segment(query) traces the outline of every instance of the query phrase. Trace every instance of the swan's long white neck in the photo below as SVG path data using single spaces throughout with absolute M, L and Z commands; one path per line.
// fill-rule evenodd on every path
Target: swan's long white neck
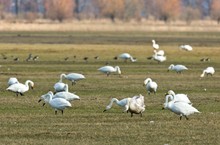
M 201 77 L 205 77 L 204 76 L 206 72 L 206 70 L 203 70 L 203 74 L 202 72 Z
M 135 59 L 131 56 L 130 59 L 133 63 L 134 62 L 137 60 Z
M 113 98 L 110 102 L 110 104 L 108 106 L 109 110 L 111 108 L 114 102 L 116 102 L 118 105 L 119 100 L 117 98 Z
M 28 89 L 29 87 L 29 82 L 32 86 L 33 84 L 33 82 L 29 80 L 28 79 L 25 83 L 25 85 Z
M 115 66 L 115 71 L 119 72 L 117 73 L 120 74 L 121 74 L 121 70 L 120 70 L 119 66 Z
M 60 81 L 58 82 L 62 82 L 63 77 L 66 77 L 66 74 L 61 74 L 60 77 Z
M 65 84 L 64 88 L 65 92 L 69 92 L 68 85 L 69 84 Z
M 149 78 L 147 78 L 144 82 L 145 85 L 149 83 L 150 82 L 151 82 L 153 81 Z

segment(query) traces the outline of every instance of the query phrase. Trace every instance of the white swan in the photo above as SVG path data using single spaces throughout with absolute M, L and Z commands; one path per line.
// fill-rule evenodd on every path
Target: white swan
M 55 92 L 58 92 L 65 91 L 65 85 L 67 85 L 62 82 L 62 77 L 64 76 L 60 75 L 60 80 L 56 83 L 54 84 L 54 88 Z
M 164 50 L 157 50 L 159 51 L 155 50 L 154 49 L 154 54 L 158 56 L 164 56 L 165 53 Z
M 80 97 L 79 96 L 74 94 L 75 93 L 71 93 L 67 91 L 68 92 L 59 92 L 54 95 L 52 91 L 49 91 L 48 93 L 41 96 L 38 102 L 42 102 L 40 101 L 44 100 L 43 106 L 46 104 L 44 103 L 49 103 L 48 96 L 51 95 L 52 97 L 52 99 L 57 98 L 62 98 L 68 101 L 79 100 L 80 100 Z
M 182 65 L 176 65 L 172 64 L 168 67 L 168 71 L 172 70 L 178 72 L 176 73 L 180 73 L 185 70 L 189 70 L 188 69 L 186 66 Z
M 178 102 L 174 100 L 173 100 L 169 102 L 168 103 L 168 98 L 164 104 L 164 109 L 168 108 L 170 110 L 175 113 L 175 114 L 180 115 L 180 119 L 181 121 L 183 115 L 188 121 L 188 116 L 195 113 L 201 113 L 198 110 L 191 105 L 187 104 L 189 103 L 182 102 Z M 168 95 L 168 97 L 172 97 L 172 95 Z
M 80 80 L 85 79 L 85 76 L 81 74 L 77 73 L 68 73 L 70 74 L 65 75 L 67 74 L 61 74 L 60 77 L 63 78 L 63 77 L 68 80 L 72 82 L 72 86 L 73 84 L 77 84 L 75 83 Z
M 121 71 L 119 66 L 111 67 L 113 66 L 105 66 L 101 67 L 98 69 L 99 71 L 107 74 L 108 77 L 111 73 L 113 73 L 117 72 L 120 76 L 121 75 Z
M 142 114 L 145 110 L 144 97 L 143 95 L 142 97 L 141 93 L 139 96 L 136 96 L 132 97 L 128 103 L 130 104 L 128 105 L 129 107 L 127 111 L 131 113 L 131 118 L 133 115 L 134 114 L 140 114 L 142 118 Z
M 153 42 L 152 47 L 155 49 L 159 49 L 159 45 L 157 44 L 155 40 L 152 40 L 152 44 Z
M 169 90 L 167 94 L 172 96 L 174 97 L 170 100 L 180 101 L 178 102 L 184 102 L 192 105 L 192 104 L 187 95 L 185 94 L 174 94 L 176 93 L 172 90 Z
M 65 108 L 72 107 L 71 103 L 65 99 L 61 98 L 51 98 L 53 97 L 52 94 L 47 95 L 48 99 L 47 99 L 49 104 L 50 104 L 51 107 L 55 109 L 55 114 L 57 114 L 57 110 L 60 110 L 62 113 L 63 115 L 63 111 Z
M 112 98 L 109 104 L 110 105 L 107 105 L 104 111 L 102 112 L 104 112 L 111 109 L 113 104 L 114 103 L 115 103 L 119 106 L 124 108 L 124 111 L 122 112 L 127 112 L 129 108 L 128 104 L 129 106 L 129 102 L 131 98 L 125 98 L 119 101 L 117 98 Z
M 158 62 L 159 64 L 159 62 L 163 62 L 166 61 L 166 56 L 155 55 L 155 53 L 152 57 L 152 59 Z
M 21 95 L 23 96 L 24 93 L 29 90 L 29 83 L 31 87 L 33 90 L 34 84 L 31 80 L 28 80 L 24 83 L 26 84 L 18 83 L 14 84 L 8 87 L 6 90 L 11 91 L 15 93 L 16 93 L 17 97 L 19 93 Z
M 207 68 L 203 70 L 203 72 L 200 76 L 200 77 L 204 77 L 205 73 L 208 77 L 208 75 L 212 75 L 210 76 L 214 75 L 215 71 L 216 70 L 212 67 L 207 67 Z
M 193 50 L 192 46 L 188 45 L 182 45 L 181 44 L 180 49 L 187 51 L 192 51 Z
M 9 78 L 8 82 L 8 86 L 18 83 L 20 82 L 16 79 L 18 78 L 12 77 L 10 78 Z
M 144 85 L 145 85 L 149 95 L 151 93 L 153 92 L 155 94 L 157 90 L 157 88 L 158 86 L 156 82 L 152 81 L 152 79 L 151 78 L 147 78 L 146 80 L 145 78 Z
M 123 53 L 119 55 L 119 58 L 124 59 L 126 62 L 129 58 L 131 61 L 132 62 L 138 61 L 132 57 L 129 53 Z

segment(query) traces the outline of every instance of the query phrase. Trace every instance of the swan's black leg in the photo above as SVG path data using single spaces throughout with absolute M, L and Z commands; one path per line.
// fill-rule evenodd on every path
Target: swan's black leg
M 57 115 L 57 110 L 55 110 L 55 115 Z
M 63 110 L 61 110 L 62 116 L 63 114 Z

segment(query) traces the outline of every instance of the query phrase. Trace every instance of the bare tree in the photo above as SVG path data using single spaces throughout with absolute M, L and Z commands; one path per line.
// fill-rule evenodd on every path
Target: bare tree
M 61 23 L 64 19 L 71 18 L 73 15 L 74 5 L 74 1 L 72 0 L 45 0 L 45 14 L 46 18 L 49 18 L 53 20 L 59 20 Z
M 217 20 L 218 25 L 220 22 L 220 0 L 213 0 L 211 6 L 211 17 L 216 20 Z

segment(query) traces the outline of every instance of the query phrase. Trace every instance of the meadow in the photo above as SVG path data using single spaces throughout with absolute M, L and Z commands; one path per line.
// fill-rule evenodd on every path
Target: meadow
M 1 92 L 0 99 L 0 115 L 1 121 L 0 140 L 0 144 L 63 144 L 86 145 L 121 144 L 154 145 L 174 144 L 183 145 L 220 144 L 220 100 L 219 96 L 220 92 L 220 74 L 219 76 L 220 66 L 220 32 L 139 32 L 134 31 L 118 32 L 82 32 L 78 31 L 64 32 L 31 31 L 29 32 L 19 31 L 11 32 L 4 31 L 0 33 L 0 53 L 6 55 L 7 59 L 0 58 L 0 88 Z M 59 111 L 56 116 L 53 109 L 48 104 L 42 107 L 42 103 L 38 103 L 40 96 L 53 89 L 53 85 L 59 81 L 59 77 L 61 73 L 72 73 L 70 72 L 83 73 L 87 78 L 78 82 L 73 87 L 67 79 L 63 81 L 69 84 L 69 91 L 74 92 L 81 97 L 81 101 L 74 101 L 71 103 L 73 107 L 65 110 L 63 116 Z M 162 110 L 163 104 L 165 100 L 164 94 L 171 89 L 178 93 L 186 93 L 193 104 L 193 106 L 203 113 L 189 116 L 189 120 L 183 119 L 179 121 L 179 116 L 168 110 Z M 122 99 L 127 97 L 131 97 L 140 94 L 145 95 L 145 101 L 146 109 L 142 117 L 135 115 L 131 118 L 129 113 L 122 113 L 122 109 L 114 104 L 112 109 L 106 112 L 102 112 L 108 104 L 111 98 L 115 98 Z M 8 79 L 13 76 L 17 77 L 20 82 L 24 82 L 29 79 L 35 83 L 35 88 L 26 92 L 24 96 L 16 96 L 14 93 L 6 91 Z M 164 50 L 167 57 L 167 61 L 160 63 L 146 59 L 154 53 L 151 42 L 152 39 L 157 40 L 162 50 Z M 109 77 L 96 70 L 100 67 L 107 64 L 114 66 L 121 66 L 122 76 L 114 75 L 110 75 Z M 143 82 L 148 76 L 158 83 L 158 90 L 156 94 L 148 95 Z M 166 71 L 170 64 L 181 64 L 185 65 L 190 69 L 180 74 Z M 125 52 L 129 53 L 138 59 L 137 62 L 125 62 L 122 60 L 113 60 L 114 57 Z M 209 66 L 213 66 L 217 72 L 211 77 L 200 78 L 202 70 Z M 187 52 L 179 49 L 180 44 L 189 44 L 193 46 L 193 52 Z M 35 61 L 25 61 L 30 52 L 33 56 L 38 55 L 39 59 Z M 199 60 L 204 57 L 208 57 L 212 60 L 206 63 Z M 83 57 L 88 57 L 88 62 L 84 61 Z M 13 61 L 17 56 L 20 61 Z M 95 56 L 99 56 L 99 59 L 94 59 Z M 66 57 L 70 58 L 65 61 Z

